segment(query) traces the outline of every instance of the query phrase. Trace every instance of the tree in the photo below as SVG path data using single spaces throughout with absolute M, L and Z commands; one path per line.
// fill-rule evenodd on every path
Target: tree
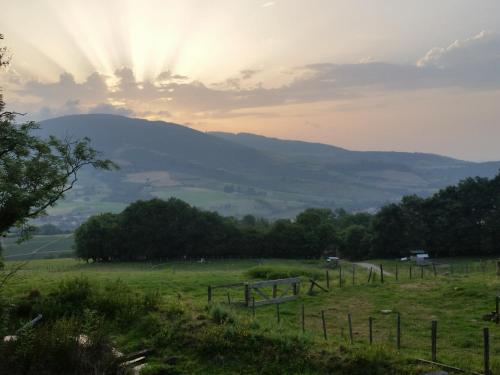
M 16 226 L 26 229 L 30 228 L 27 224 L 29 220 L 41 216 L 73 187 L 77 180 L 77 173 L 84 167 L 88 165 L 101 169 L 109 169 L 116 166 L 109 160 L 99 159 L 99 153 L 90 146 L 90 140 L 86 138 L 76 140 L 68 139 L 61 140 L 54 137 L 44 140 L 32 134 L 39 126 L 35 122 L 16 123 L 16 117 L 20 114 L 13 112 L 5 111 L 5 104 L 0 95 L 0 235 L 8 231 L 11 227 Z M 6 57 L 6 50 L 3 46 L 0 50 L 0 67 L 6 66 L 9 62 Z
M 80 258 L 85 260 L 102 261 L 118 260 L 120 257 L 119 215 L 109 213 L 99 214 L 91 217 L 76 229 L 75 234 L 76 255 Z
M 353 224 L 348 227 L 342 231 L 341 236 L 340 250 L 341 256 L 353 260 L 359 260 L 368 257 L 370 252 L 370 244 L 371 240 L 368 229 L 364 226 L 356 224 Z

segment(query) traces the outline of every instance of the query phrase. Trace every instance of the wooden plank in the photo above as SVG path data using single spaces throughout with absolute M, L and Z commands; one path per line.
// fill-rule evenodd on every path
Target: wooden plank
M 273 280 L 267 280 L 248 284 L 250 289 L 251 287 L 252 289 L 257 288 L 268 286 L 279 285 L 283 284 L 300 283 L 300 277 L 296 277 L 294 278 L 279 279 Z
M 437 366 L 446 370 L 450 370 L 451 371 L 465 373 L 473 375 L 483 375 L 483 374 L 476 372 L 465 371 L 465 370 L 452 366 L 438 362 L 434 361 L 431 361 L 423 359 L 416 359 L 417 362 L 419 362 L 432 365 Z
M 145 361 L 146 357 L 144 356 L 143 356 L 132 360 L 124 362 L 119 365 L 122 367 L 129 367 L 137 365 Z
M 257 301 L 255 301 L 255 306 L 260 306 L 270 304 L 282 303 L 285 302 L 295 300 L 299 297 L 296 296 L 287 296 L 283 297 L 279 297 L 275 299 L 268 299 Z
M 323 287 L 317 283 L 317 282 L 312 279 L 309 279 L 312 284 L 316 286 L 322 290 L 326 292 L 328 292 L 328 290 Z M 311 289 L 312 291 L 312 288 Z
M 153 353 L 153 349 L 146 349 L 142 350 L 126 354 L 118 358 L 117 359 L 116 361 L 120 363 L 121 362 L 129 361 L 139 357 L 144 357 L 152 353 Z
M 245 285 L 245 283 L 244 282 L 240 282 L 238 283 L 226 284 L 214 285 L 210 285 L 211 289 L 222 288 L 228 288 L 239 287 Z

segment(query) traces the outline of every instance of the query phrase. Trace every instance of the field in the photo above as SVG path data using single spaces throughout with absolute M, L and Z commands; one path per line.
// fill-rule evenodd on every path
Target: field
M 73 234 L 63 234 L 59 235 L 39 235 L 35 236 L 29 240 L 21 243 L 17 243 L 17 237 L 7 237 L 3 239 L 2 246 L 4 247 L 3 256 L 5 260 L 21 260 L 47 258 L 54 258 L 63 256 L 67 257 L 73 255 L 73 246 L 74 242 L 73 238 Z
M 438 324 L 437 359 L 442 362 L 469 370 L 482 372 L 482 327 L 489 327 L 490 331 L 492 367 L 497 374 L 500 369 L 500 325 L 483 320 L 483 315 L 495 310 L 495 296 L 500 294 L 500 278 L 496 276 L 493 261 L 481 261 L 469 259 L 459 259 L 451 262 L 441 259 L 435 277 L 433 268 L 425 268 L 422 275 L 420 268 L 413 267 L 411 281 L 408 265 L 390 261 L 370 261 L 377 264 L 383 263 L 385 274 L 383 284 L 378 273 L 368 284 L 368 269 L 346 262 L 342 264 L 343 286 L 339 287 L 339 270 L 330 270 L 330 292 L 324 292 L 317 289 L 314 295 L 307 295 L 308 283 L 304 276 L 299 299 L 279 305 L 280 320 L 277 324 L 276 305 L 257 307 L 254 318 L 251 310 L 234 303 L 243 298 L 243 288 L 216 289 L 213 304 L 221 304 L 239 319 L 258 322 L 259 330 L 268 335 L 302 335 L 301 310 L 304 305 L 306 336 L 322 348 L 351 347 L 362 352 L 368 347 L 368 318 L 373 317 L 373 345 L 396 353 L 396 313 L 400 313 L 402 337 L 400 353 L 401 357 L 431 359 L 431 321 L 436 320 Z M 71 259 L 52 259 L 30 261 L 9 285 L 6 292 L 9 297 L 20 297 L 35 288 L 45 293 L 65 278 L 84 276 L 99 283 L 119 279 L 138 292 L 158 291 L 164 300 L 177 299 L 184 301 L 195 311 L 204 313 L 207 303 L 207 286 L 252 280 L 248 271 L 260 267 L 267 267 L 278 275 L 290 269 L 292 273 L 318 275 L 318 282 L 326 287 L 325 266 L 321 261 L 303 260 L 231 260 L 199 262 L 189 261 L 178 261 L 159 264 L 137 263 L 123 264 L 89 264 Z M 347 315 L 352 315 L 353 337 L 354 344 L 350 343 Z M 327 340 L 323 336 L 321 313 L 323 309 L 325 316 Z M 14 267 L 16 262 L 8 261 L 7 268 Z M 396 280 L 396 265 L 398 265 L 398 280 Z M 232 304 L 228 305 L 228 293 Z

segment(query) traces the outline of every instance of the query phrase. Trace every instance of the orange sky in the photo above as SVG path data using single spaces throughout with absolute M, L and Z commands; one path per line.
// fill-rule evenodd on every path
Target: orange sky
M 322 142 L 359 150 L 394 150 L 432 152 L 473 160 L 500 160 L 500 149 L 494 141 L 500 137 L 500 113 L 498 108 L 500 85 L 500 2 L 467 0 L 389 0 L 382 2 L 375 0 L 285 0 L 267 1 L 247 0 L 181 1 L 87 0 L 42 0 L 22 1 L 0 0 L 0 29 L 13 56 L 11 68 L 0 74 L 0 84 L 10 109 L 28 112 L 32 118 L 40 119 L 73 113 L 104 112 L 176 122 L 201 130 L 242 131 L 280 137 Z

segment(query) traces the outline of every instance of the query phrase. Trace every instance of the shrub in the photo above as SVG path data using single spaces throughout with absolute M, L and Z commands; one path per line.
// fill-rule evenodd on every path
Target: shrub
M 32 311 L 41 312 L 46 320 L 56 320 L 63 317 L 82 317 L 86 310 L 93 310 L 106 319 L 115 321 L 119 324 L 127 324 L 136 317 L 148 312 L 157 310 L 160 302 L 160 296 L 157 292 L 144 295 L 133 293 L 128 286 L 119 280 L 98 285 L 92 284 L 85 278 L 76 278 L 63 281 L 50 293 L 45 297 L 29 298 L 19 301 L 19 308 L 20 312 Z M 31 310 L 28 304 L 32 303 Z
M 219 324 L 230 323 L 234 323 L 235 319 L 234 315 L 223 306 L 221 305 L 212 305 L 209 311 L 211 318 L 215 323 Z
M 0 342 L 0 374 L 66 374 L 113 373 L 114 357 L 108 344 L 108 337 L 103 333 L 101 321 L 94 315 L 89 314 L 86 322 L 73 318 L 65 318 L 20 332 L 16 340 L 5 342 Z M 83 338 L 85 333 L 85 339 L 78 339 Z

